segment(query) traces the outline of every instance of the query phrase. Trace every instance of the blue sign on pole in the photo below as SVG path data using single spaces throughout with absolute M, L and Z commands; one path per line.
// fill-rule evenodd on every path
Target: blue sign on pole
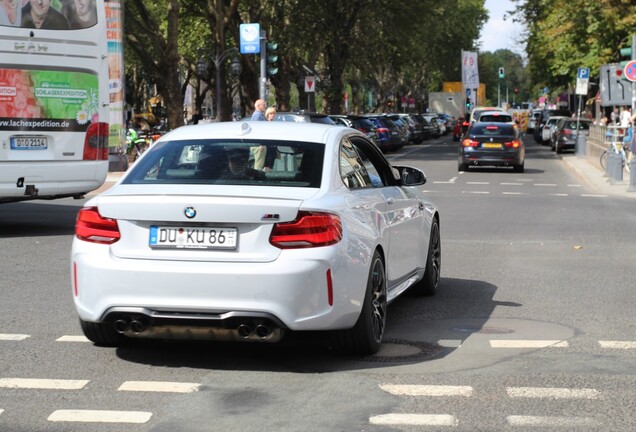
M 467 88 L 466 91 L 466 96 L 469 97 L 470 97 L 471 93 L 471 92 L 470 88 Z
M 590 68 L 578 68 L 578 72 L 577 77 L 583 79 L 589 79 Z
M 260 54 L 260 24 L 256 23 L 251 23 L 249 24 L 240 24 L 240 54 Z

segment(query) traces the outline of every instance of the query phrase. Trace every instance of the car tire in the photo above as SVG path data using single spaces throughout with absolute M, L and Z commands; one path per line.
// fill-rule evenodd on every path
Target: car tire
M 524 163 L 517 165 L 514 167 L 514 171 L 518 173 L 524 173 Z
M 468 164 L 464 163 L 459 163 L 458 166 L 458 171 L 463 171 L 467 172 L 468 170 Z
M 85 336 L 91 341 L 100 346 L 115 347 L 123 344 L 126 337 L 116 332 L 112 324 L 106 323 L 98 323 L 85 321 L 80 319 L 80 325 Z
M 351 355 L 368 355 L 376 353 L 380 348 L 386 327 L 387 297 L 385 266 L 380 254 L 376 251 L 373 256 L 369 273 L 366 292 L 361 311 L 357 321 L 353 328 L 335 331 L 332 336 L 332 345 L 337 351 Z
M 434 218 L 432 223 L 428 247 L 426 268 L 423 278 L 412 286 L 412 290 L 415 294 L 425 296 L 431 296 L 436 294 L 439 284 L 441 276 L 441 245 L 439 224 L 436 218 Z
M 560 149 L 559 145 L 558 147 L 558 143 L 556 143 L 555 146 L 555 151 L 557 154 L 561 154 L 563 152 L 561 147 Z

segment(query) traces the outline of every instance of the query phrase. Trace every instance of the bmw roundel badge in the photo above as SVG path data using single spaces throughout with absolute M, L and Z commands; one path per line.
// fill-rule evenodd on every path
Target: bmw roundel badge
M 187 218 L 191 219 L 195 217 L 197 212 L 196 211 L 194 208 L 194 207 L 189 206 L 184 209 L 184 213 Z

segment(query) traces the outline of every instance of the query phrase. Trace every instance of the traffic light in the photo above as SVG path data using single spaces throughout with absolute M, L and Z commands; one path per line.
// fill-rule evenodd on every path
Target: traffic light
M 469 113 L 471 110 L 471 102 L 472 101 L 468 100 L 466 102 L 466 113 Z
M 503 79 L 505 76 L 505 74 L 504 67 L 500 67 L 499 70 L 498 76 L 499 74 L 499 79 Z
M 267 68 L 267 75 L 272 76 L 277 74 L 279 70 L 277 66 L 278 56 L 277 52 L 278 48 L 278 43 L 271 41 L 273 42 L 267 42 L 266 48 Z
M 621 55 L 620 68 L 622 69 L 626 66 L 628 62 L 632 60 L 636 60 L 636 34 L 632 36 L 632 45 L 628 47 L 620 48 L 620 57 Z

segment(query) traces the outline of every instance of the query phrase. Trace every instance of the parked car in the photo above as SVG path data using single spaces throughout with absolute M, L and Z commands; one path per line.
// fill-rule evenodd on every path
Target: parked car
M 543 127 L 548 118 L 552 116 L 570 117 L 572 113 L 568 110 L 558 109 L 545 109 L 541 111 L 539 117 L 535 124 L 535 127 L 533 132 L 533 136 L 536 142 L 542 144 L 543 142 Z
M 275 121 L 296 122 L 304 122 L 325 124 L 329 124 L 333 125 L 336 123 L 326 114 L 318 113 L 306 111 L 299 111 L 297 112 L 277 112 L 275 116 Z
M 451 132 L 453 129 L 455 122 L 455 118 L 447 114 L 443 113 L 439 113 L 438 116 L 438 122 L 442 124 L 444 128 L 444 130 L 443 134 L 445 135 Z
M 406 114 L 400 114 L 401 119 L 406 123 L 409 129 L 409 141 L 415 144 L 420 144 L 423 142 L 424 138 L 423 126 L 421 120 L 416 117 L 417 116 Z
M 476 122 L 469 127 L 459 147 L 458 162 L 458 171 L 467 171 L 470 166 L 496 166 L 513 167 L 515 172 L 524 172 L 525 158 L 525 148 L 521 138 L 519 128 L 510 123 L 486 123 Z
M 394 151 L 400 149 L 403 145 L 400 136 L 400 132 L 398 128 L 392 121 L 382 114 L 370 114 L 365 116 L 367 118 L 374 123 L 377 129 L 380 144 L 379 148 L 384 152 Z
M 430 139 L 434 133 L 437 133 L 438 128 L 436 124 L 430 122 L 427 118 L 420 114 L 412 115 L 421 125 L 422 136 L 423 140 Z
M 337 124 L 338 124 L 356 129 L 362 132 L 377 145 L 380 146 L 380 142 L 378 133 L 375 124 L 368 119 L 362 116 L 354 115 L 330 115 L 331 119 Z
M 401 146 L 409 145 L 408 144 L 410 141 L 410 132 L 408 124 L 399 114 L 386 114 L 386 117 L 395 124 L 398 129 L 401 142 Z
M 551 149 L 557 153 L 561 153 L 565 150 L 576 150 L 576 145 L 577 131 L 586 135 L 589 136 L 592 121 L 588 119 L 579 119 L 578 121 L 574 118 L 561 118 L 557 123 L 551 138 Z
M 444 132 L 443 126 L 440 124 L 437 118 L 437 114 L 426 113 L 421 116 L 431 125 L 432 129 L 432 136 L 436 138 L 440 137 Z
M 88 201 L 78 212 L 71 254 L 71 277 L 74 302 L 84 334 L 97 345 L 116 346 L 143 338 L 184 338 L 276 343 L 289 331 L 329 331 L 332 348 L 359 356 L 377 352 L 383 340 L 389 304 L 407 289 L 421 295 L 433 295 L 439 287 L 441 263 L 440 215 L 437 207 L 422 190 L 427 178 L 421 170 L 404 166 L 391 166 L 380 150 L 360 132 L 350 128 L 320 124 L 240 121 L 180 127 L 165 135 L 140 158 L 115 186 Z M 246 166 L 252 148 L 276 146 L 279 155 L 273 171 L 263 172 Z
M 541 132 L 541 144 L 544 145 L 550 144 L 552 139 L 552 134 L 554 133 L 554 129 L 557 123 L 560 119 L 567 118 L 560 116 L 551 116 L 540 126 Z
M 532 131 L 536 128 L 540 117 L 541 111 L 541 109 L 532 109 L 529 116 L 528 121 L 527 131 L 531 132 Z
M 464 135 L 470 124 L 469 122 L 469 118 L 468 116 L 466 117 L 460 117 L 460 118 L 456 120 L 453 130 L 453 140 L 455 141 L 459 141 Z
M 469 121 L 471 124 L 477 121 L 477 120 L 481 114 L 482 113 L 488 111 L 494 111 L 505 112 L 502 108 L 498 107 L 476 107 L 471 111 Z

